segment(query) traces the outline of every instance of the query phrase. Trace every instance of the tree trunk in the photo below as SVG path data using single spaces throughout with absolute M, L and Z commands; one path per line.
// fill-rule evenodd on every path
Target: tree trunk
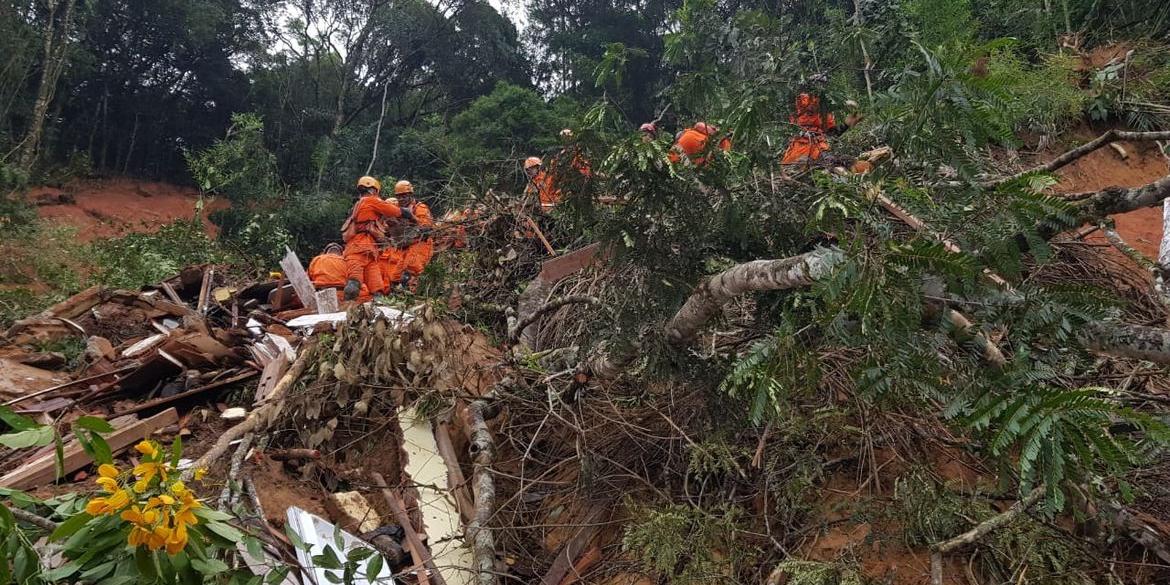
M 778 260 L 759 260 L 738 265 L 706 280 L 696 289 L 666 326 L 666 334 L 673 343 L 685 343 L 693 340 L 703 326 L 721 309 L 724 304 L 736 296 L 752 291 L 783 290 L 808 286 L 829 274 L 845 260 L 844 252 L 835 248 L 821 248 L 805 254 Z
M 1081 341 L 1091 350 L 1104 354 L 1119 357 L 1145 360 L 1161 364 L 1170 364 L 1170 330 L 1146 326 L 1117 323 L 1093 322 L 1085 325 L 1080 334 Z
M 495 489 L 490 467 L 494 461 L 494 445 L 491 433 L 487 426 L 485 414 L 488 405 L 483 399 L 472 402 L 469 406 L 471 438 L 470 450 L 473 457 L 473 478 L 475 509 L 474 519 L 468 527 L 468 536 L 473 548 L 474 561 L 477 577 L 476 582 L 480 585 L 496 585 L 494 536 L 491 529 L 487 528 L 495 509 Z
M 21 153 L 18 163 L 21 169 L 30 172 L 35 162 L 44 128 L 45 119 L 50 106 L 58 79 L 64 66 L 70 23 L 75 0 L 47 0 L 48 12 L 43 33 L 42 50 L 44 60 L 37 94 L 29 126 L 23 141 Z M 56 16 L 58 9 L 63 6 L 64 10 L 58 27 Z
M 1138 209 L 1155 206 L 1170 198 L 1170 176 L 1166 176 L 1152 183 L 1135 188 L 1110 187 L 1097 192 L 1082 195 L 1074 204 L 1076 209 L 1085 223 L 1093 222 L 1110 215 L 1132 211 Z

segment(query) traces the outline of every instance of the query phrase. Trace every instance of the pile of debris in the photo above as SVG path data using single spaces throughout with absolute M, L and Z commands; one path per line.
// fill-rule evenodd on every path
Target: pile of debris
M 290 252 L 281 264 L 288 278 L 248 283 L 233 282 L 220 266 L 196 266 L 140 292 L 91 288 L 11 326 L 0 340 L 0 394 L 4 406 L 54 428 L 64 440 L 64 475 L 59 475 L 54 447 L 0 448 L 0 487 L 51 494 L 60 489 L 88 491 L 93 459 L 69 426 L 82 415 L 104 417 L 115 430 L 103 435 L 114 457 L 134 458 L 131 447 L 146 437 L 165 442 L 182 436 L 185 457 L 180 466 L 188 476 L 204 466 L 210 470 L 201 487 L 223 485 L 218 502 L 201 491 L 208 503 L 233 511 L 265 541 L 268 556 L 299 568 L 285 582 L 328 583 L 309 559 L 334 541 L 334 525 L 348 531 L 343 548 L 373 545 L 388 562 L 380 574 L 425 583 L 470 583 L 474 578 L 470 548 L 464 545 L 465 527 L 477 517 L 468 482 L 473 434 L 466 401 L 440 415 L 425 413 L 428 393 L 442 393 L 446 405 L 456 396 L 471 397 L 490 391 L 500 356 L 481 334 L 417 307 L 418 314 L 385 306 L 338 307 L 336 290 L 313 291 L 298 259 Z M 245 558 L 257 574 L 267 575 L 274 564 L 264 559 Z M 295 550 L 290 533 L 307 545 Z

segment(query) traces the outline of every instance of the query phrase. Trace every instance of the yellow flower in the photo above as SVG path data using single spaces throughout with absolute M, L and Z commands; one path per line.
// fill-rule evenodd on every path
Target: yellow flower
M 149 498 L 146 508 L 147 510 L 159 507 L 163 505 L 170 506 L 175 503 L 175 499 L 168 495 L 164 494 L 159 496 Z
M 107 493 L 112 493 L 116 492 L 118 488 L 118 484 L 116 480 L 112 478 L 103 476 L 96 479 L 96 483 Z
M 173 494 L 181 499 L 190 494 L 185 485 L 182 481 L 176 481 L 171 485 L 170 490 Z
M 119 472 L 116 467 L 110 464 L 103 464 L 98 467 L 98 475 L 103 478 L 115 478 L 118 476 Z
M 194 479 L 201 482 L 206 475 L 208 471 L 206 467 L 201 467 L 195 470 Z
M 140 464 L 134 467 L 132 473 L 139 479 L 135 486 L 135 491 L 140 493 L 144 492 L 152 479 L 157 475 L 164 481 L 166 480 L 166 467 L 164 464 L 148 461 Z M 141 484 L 141 489 L 138 488 Z
M 148 458 L 155 459 L 159 454 L 159 448 L 151 441 L 144 440 L 134 447 L 139 452 Z
M 132 529 L 128 536 L 128 545 L 135 547 L 148 543 L 149 537 L 152 533 L 151 529 L 136 525 Z
M 147 545 L 152 550 L 158 550 L 164 548 L 171 535 L 171 529 L 164 524 L 166 523 L 160 523 L 154 527 L 147 539 Z
M 179 522 L 166 540 L 166 552 L 172 556 L 183 550 L 187 543 L 188 537 L 186 526 Z
M 125 489 L 120 489 L 107 497 L 100 497 L 92 498 L 87 504 L 85 510 L 88 514 L 95 516 L 116 513 L 130 504 L 130 495 Z

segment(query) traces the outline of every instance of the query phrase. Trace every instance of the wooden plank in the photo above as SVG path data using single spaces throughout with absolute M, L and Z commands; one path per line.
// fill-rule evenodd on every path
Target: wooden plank
M 140 403 L 123 411 L 119 411 L 117 415 L 126 415 L 164 406 L 168 404 L 205 393 L 235 383 L 257 376 L 257 371 L 249 370 L 243 373 L 177 394 Z
M 8 401 L 3 404 L 5 406 L 11 406 L 25 400 L 51 393 L 60 390 L 122 373 L 138 368 L 139 364 L 133 364 L 115 370 L 75 380 L 28 394 Z
M 315 295 L 315 299 L 317 306 L 317 314 L 323 314 L 335 313 L 340 311 L 337 295 L 337 291 L 334 287 L 316 291 Z
M 522 216 L 534 231 L 537 236 L 546 249 L 550 256 L 556 256 L 556 253 L 554 249 L 548 241 L 543 233 L 538 226 L 535 221 L 526 215 Z
M 376 486 L 380 488 L 383 496 L 398 522 L 404 531 L 408 545 L 411 550 L 413 560 L 417 562 L 421 561 L 431 573 L 431 575 L 439 585 L 446 585 L 445 581 L 433 562 L 429 551 L 423 543 L 414 528 L 399 497 L 390 490 L 385 480 L 380 474 L 375 472 L 370 474 Z M 425 579 L 426 571 L 419 571 L 420 581 Z
M 588 545 L 599 532 L 599 523 L 608 511 L 609 506 L 599 506 L 589 513 L 585 522 L 563 547 L 554 560 L 548 571 L 541 580 L 541 585 L 558 585 L 568 576 L 576 561 L 582 554 Z
M 52 483 L 56 478 L 55 453 L 49 453 L 25 464 L 0 478 L 0 486 L 15 489 L 25 490 Z M 148 419 L 135 422 L 104 437 L 111 449 L 115 454 L 148 437 L 155 431 L 178 422 L 177 410 L 170 408 Z M 78 443 L 65 449 L 63 465 L 66 476 L 94 462 Z
M 283 376 L 289 367 L 291 363 L 286 352 L 278 350 L 273 358 L 268 361 L 264 368 L 255 393 L 254 406 L 260 405 L 269 394 Z
M 467 482 L 456 453 L 450 433 L 450 421 L 440 418 L 432 422 L 439 453 L 443 459 L 448 471 L 448 489 L 453 493 L 462 520 L 465 526 L 474 519 L 474 504 L 468 490 Z
M 209 268 L 204 271 L 199 295 L 196 307 L 199 313 L 206 313 L 207 303 L 212 279 L 214 275 L 214 269 Z
M 542 264 L 539 277 L 549 282 L 554 283 L 565 277 L 593 264 L 600 258 L 605 256 L 601 252 L 601 243 L 594 243 L 556 258 L 545 261 Z
M 185 304 L 181 298 L 170 284 L 165 281 L 161 283 L 161 287 L 163 291 L 170 300 L 174 303 L 179 305 L 183 305 Z
M 301 263 L 294 252 L 286 246 L 286 256 L 280 261 L 280 265 L 293 287 L 295 292 L 300 299 L 304 307 L 308 309 L 316 309 L 315 291 L 310 280 Z

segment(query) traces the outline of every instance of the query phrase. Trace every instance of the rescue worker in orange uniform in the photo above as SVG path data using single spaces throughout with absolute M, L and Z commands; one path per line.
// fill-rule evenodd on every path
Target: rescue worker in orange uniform
M 640 135 L 643 143 L 648 143 L 654 141 L 657 136 L 657 126 L 652 122 L 642 124 L 639 128 Z
M 681 133 L 668 155 L 671 162 L 676 164 L 681 161 L 683 155 L 687 156 L 695 166 L 703 166 L 707 162 L 706 158 L 700 155 L 705 151 L 708 139 L 718 131 L 718 127 L 704 122 L 698 122 L 691 128 L 687 129 Z M 731 150 L 731 142 L 730 137 L 725 137 L 719 142 L 718 146 L 722 151 L 727 152 Z
M 538 197 L 541 209 L 546 212 L 552 209 L 560 201 L 562 194 L 556 186 L 552 175 L 544 170 L 542 160 L 538 157 L 533 156 L 527 158 L 524 162 L 524 171 L 528 178 L 528 185 L 526 189 L 526 195 Z
M 323 253 L 313 258 L 309 265 L 307 273 L 315 288 L 320 289 L 335 288 L 340 292 L 346 284 L 348 271 L 343 255 L 343 247 L 336 243 L 330 243 L 325 248 Z M 370 296 L 368 289 L 363 282 L 358 299 Z
M 358 181 L 357 186 L 358 200 L 342 228 L 342 233 L 346 246 L 343 254 L 347 269 L 347 279 L 344 290 L 344 298 L 349 301 L 358 298 L 363 282 L 370 292 L 377 293 L 385 288 L 378 258 L 377 240 L 382 234 L 381 220 L 387 218 L 413 221 L 413 216 L 409 209 L 404 209 L 395 204 L 381 199 L 381 183 L 373 177 L 363 176 Z
M 839 126 L 833 114 L 822 111 L 820 97 L 809 93 L 802 93 L 797 96 L 795 113 L 789 117 L 790 122 L 799 128 L 798 134 L 793 137 L 781 160 L 782 165 L 808 164 L 821 159 L 823 155 L 831 150 L 827 137 L 829 134 L 838 135 L 861 120 L 860 114 L 852 113 L 847 117 L 844 126 Z
M 409 181 L 401 180 L 395 184 L 394 193 L 400 208 L 410 213 L 415 221 L 409 223 L 402 220 L 392 220 L 389 224 L 386 235 L 389 244 L 382 253 L 382 257 L 386 291 L 395 285 L 399 285 L 413 289 L 417 284 L 417 279 L 433 256 L 434 244 L 431 232 L 435 224 L 428 206 L 415 198 L 413 186 Z

